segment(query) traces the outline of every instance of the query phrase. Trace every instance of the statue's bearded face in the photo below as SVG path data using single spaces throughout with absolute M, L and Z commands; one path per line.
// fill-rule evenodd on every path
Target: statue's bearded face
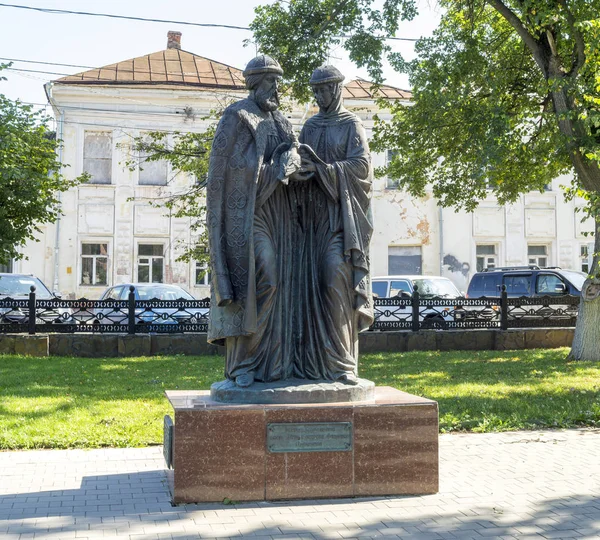
M 327 110 L 331 105 L 334 100 L 337 96 L 339 84 L 335 83 L 326 83 L 322 84 L 314 85 L 312 89 L 317 103 L 320 109 Z
M 280 78 L 277 74 L 269 73 L 262 77 L 262 79 L 254 89 L 254 97 L 256 102 L 263 111 L 274 111 L 279 107 L 278 84 Z

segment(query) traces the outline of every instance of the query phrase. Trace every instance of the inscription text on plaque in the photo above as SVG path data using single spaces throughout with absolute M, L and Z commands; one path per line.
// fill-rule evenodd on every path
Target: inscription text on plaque
M 267 449 L 271 452 L 307 452 L 330 451 L 348 451 L 352 449 L 352 422 L 317 422 L 315 423 L 268 423 L 267 428 Z

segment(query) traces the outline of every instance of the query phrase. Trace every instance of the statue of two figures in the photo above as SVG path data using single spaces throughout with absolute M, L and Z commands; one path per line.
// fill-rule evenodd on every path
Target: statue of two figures
M 369 272 L 369 244 L 372 232 L 370 205 L 372 169 L 365 131 L 359 119 L 342 106 L 342 75 L 333 65 L 316 69 L 309 81 L 320 111 L 305 123 L 298 140 L 288 120 L 279 112 L 278 82 L 283 72 L 278 63 L 268 56 L 262 55 L 250 61 L 243 73 L 250 96 L 226 108 L 217 129 L 211 153 L 207 189 L 207 221 L 211 258 L 211 308 L 208 341 L 226 346 L 226 378 L 243 388 L 262 382 L 301 380 L 339 382 L 350 385 L 357 385 L 358 332 L 370 326 L 373 320 L 373 305 Z

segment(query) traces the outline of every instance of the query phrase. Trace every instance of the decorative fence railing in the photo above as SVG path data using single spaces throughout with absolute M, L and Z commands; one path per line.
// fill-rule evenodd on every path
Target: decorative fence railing
M 207 332 L 210 300 L 137 300 L 132 287 L 126 300 L 97 300 L 37 299 L 34 287 L 27 299 L 0 298 L 0 333 L 130 333 L 166 333 Z M 422 329 L 503 329 L 529 327 L 575 327 L 580 297 L 565 295 L 509 298 L 504 290 L 499 298 L 433 298 L 422 296 L 416 289 L 411 297 L 374 298 L 375 321 L 370 329 L 383 331 L 396 330 L 418 331 Z
M 508 297 L 506 290 L 501 291 L 501 297 L 456 298 L 424 297 L 416 290 L 410 297 L 376 298 L 374 303 L 375 307 L 375 322 L 370 329 L 377 330 L 408 330 L 417 331 L 421 329 L 502 329 L 532 327 L 571 327 L 576 325 L 580 296 L 559 295 L 532 297 Z

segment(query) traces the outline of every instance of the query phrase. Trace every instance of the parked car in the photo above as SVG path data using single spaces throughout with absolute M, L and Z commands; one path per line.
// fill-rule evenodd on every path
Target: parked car
M 373 296 L 377 298 L 397 298 L 410 299 L 417 287 L 421 304 L 419 319 L 422 327 L 439 328 L 446 328 L 448 322 L 456 319 L 457 311 L 457 306 L 452 305 L 444 306 L 433 306 L 427 304 L 427 300 L 434 298 L 449 299 L 462 298 L 461 293 L 453 283 L 447 278 L 436 276 L 408 275 L 372 277 Z M 408 301 L 406 305 L 377 306 L 375 316 L 376 322 L 397 322 L 412 323 L 412 308 Z
M 36 300 L 59 300 L 61 296 L 57 293 L 52 293 L 40 279 L 31 274 L 0 273 L 0 301 L 4 304 L 0 306 L 0 323 L 24 324 L 29 322 L 29 313 L 27 305 L 22 303 L 28 300 L 32 285 L 35 286 Z M 36 324 L 74 324 L 72 309 L 60 307 L 36 307 Z M 11 300 L 20 301 L 21 306 L 9 305 Z
M 537 265 L 505 267 L 491 268 L 474 274 L 468 286 L 467 298 L 499 298 L 505 285 L 508 298 L 531 298 L 571 296 L 580 296 L 583 284 L 587 276 L 581 272 L 553 267 L 541 268 Z M 554 304 L 550 306 L 528 302 L 521 306 L 509 306 L 508 319 L 530 319 L 537 318 L 570 319 L 577 316 L 578 306 L 575 302 Z
M 474 274 L 470 281 L 467 292 L 467 298 L 488 297 L 500 297 L 503 285 L 505 285 L 508 297 L 558 296 L 567 294 L 577 296 L 581 296 L 581 289 L 586 278 L 586 273 L 570 270 L 564 270 L 558 267 L 542 268 L 534 265 L 526 266 L 505 267 L 491 268 Z
M 189 301 L 197 300 L 189 292 L 176 285 L 153 283 L 127 283 L 110 287 L 104 291 L 100 300 L 113 300 L 126 301 L 129 297 L 130 287 L 134 286 L 134 292 L 136 301 L 156 300 L 165 302 L 165 305 L 154 306 L 136 307 L 135 312 L 135 324 L 197 324 L 207 322 L 209 308 L 185 307 L 171 304 L 177 300 Z M 106 306 L 94 308 L 94 318 L 90 321 L 94 324 L 128 324 L 128 307 L 111 306 L 108 301 Z

